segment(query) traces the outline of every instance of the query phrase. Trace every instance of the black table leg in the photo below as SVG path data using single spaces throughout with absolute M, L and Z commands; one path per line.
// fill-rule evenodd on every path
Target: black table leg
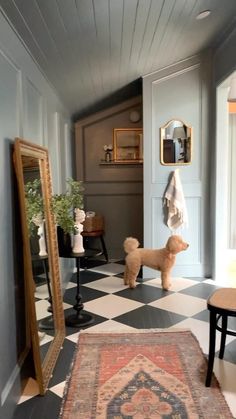
M 46 277 L 47 286 L 48 290 L 49 298 L 47 299 L 50 305 L 49 306 L 47 309 L 48 312 L 53 313 L 52 300 L 51 288 L 50 283 L 48 272 L 48 269 L 46 260 L 43 260 L 44 269 Z
M 80 327 L 85 326 L 93 322 L 93 318 L 90 314 L 82 312 L 84 306 L 82 302 L 82 297 L 80 293 L 80 257 L 75 256 L 76 262 L 77 274 L 76 272 L 77 283 L 77 287 L 76 302 L 73 308 L 76 312 L 75 314 L 68 315 L 65 320 L 66 325 L 72 327 Z

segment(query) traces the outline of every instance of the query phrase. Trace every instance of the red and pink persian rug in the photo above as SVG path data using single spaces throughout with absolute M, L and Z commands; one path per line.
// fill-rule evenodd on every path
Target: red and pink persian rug
M 161 418 L 170 419 L 227 419 L 232 417 L 215 377 L 213 377 L 210 389 L 205 387 L 205 381 L 207 362 L 196 339 L 190 331 L 173 331 L 144 330 L 131 332 L 110 332 L 98 333 L 85 331 L 80 333 L 78 344 L 62 405 L 60 419 L 157 419 Z

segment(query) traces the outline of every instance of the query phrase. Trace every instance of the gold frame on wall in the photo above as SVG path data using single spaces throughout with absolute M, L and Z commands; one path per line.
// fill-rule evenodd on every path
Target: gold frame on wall
M 192 127 L 188 125 L 180 119 L 176 118 L 168 121 L 165 125 L 160 128 L 160 161 L 162 165 L 173 166 L 188 165 L 192 163 L 193 143 L 193 131 Z M 184 130 L 184 134 L 182 139 L 177 137 L 173 137 L 173 132 L 175 128 Z M 183 149 L 180 149 L 180 155 L 176 155 L 176 151 L 174 151 L 175 141 L 177 145 L 181 144 Z M 181 151 L 183 152 L 181 156 Z
M 113 140 L 114 158 L 114 162 L 119 163 L 143 163 L 143 128 L 115 128 L 113 131 Z
M 65 335 L 65 324 L 60 279 L 58 250 L 56 234 L 56 229 L 53 216 L 51 212 L 50 204 L 52 192 L 51 178 L 49 164 L 48 149 L 16 137 L 14 147 L 14 163 L 17 177 L 20 205 L 24 253 L 24 271 L 27 306 L 27 313 L 30 330 L 30 334 L 37 382 L 39 387 L 39 392 L 42 396 L 46 392 L 51 375 L 62 346 Z M 26 205 L 24 183 L 24 163 L 26 159 L 34 159 L 38 162 L 44 204 L 44 208 L 47 237 L 47 242 L 48 260 L 50 276 L 50 282 L 52 290 L 52 296 L 53 318 L 55 334 L 43 361 L 41 360 L 37 320 L 36 316 L 35 299 L 34 295 L 35 287 L 33 276 L 30 244 L 26 213 Z

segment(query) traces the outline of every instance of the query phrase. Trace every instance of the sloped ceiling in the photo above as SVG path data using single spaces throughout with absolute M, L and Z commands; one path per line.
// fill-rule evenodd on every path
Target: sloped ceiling
M 57 91 L 63 102 L 74 116 L 83 115 L 112 101 L 140 93 L 140 77 L 198 53 L 207 48 L 216 46 L 234 26 L 236 13 L 236 0 L 70 0 L 0 0 L 2 11 L 11 23 L 25 44 L 44 74 Z M 210 16 L 202 20 L 195 20 L 198 13 L 207 9 L 211 10 Z

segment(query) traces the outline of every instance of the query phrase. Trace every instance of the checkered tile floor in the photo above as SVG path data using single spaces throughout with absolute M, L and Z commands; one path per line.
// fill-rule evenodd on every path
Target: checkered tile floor
M 206 308 L 206 299 L 217 288 L 213 281 L 196 278 L 173 278 L 171 291 L 163 291 L 160 284 L 160 279 L 139 279 L 136 289 L 132 290 L 123 285 L 124 262 L 120 261 L 106 264 L 102 261 L 90 261 L 90 269 L 81 270 L 81 292 L 84 304 L 84 311 L 91 313 L 95 321 L 88 327 L 93 330 L 167 328 L 171 327 L 191 329 L 197 338 L 204 354 L 208 354 L 208 312 Z M 54 419 L 58 418 L 66 377 L 69 371 L 72 358 L 78 337 L 79 329 L 67 327 L 65 341 L 46 395 L 42 397 L 37 394 L 37 385 L 33 379 L 29 380 L 19 401 L 13 419 Z M 214 371 L 220 383 L 222 390 L 235 418 L 236 416 L 236 338 L 227 337 L 224 360 L 215 359 Z M 76 286 L 76 274 L 73 275 L 64 295 L 64 301 L 65 317 L 70 313 L 74 313 L 73 306 L 75 302 Z M 37 306 L 38 319 L 42 319 L 48 315 L 47 309 L 48 303 L 45 299 L 47 295 L 46 285 L 37 288 Z M 40 342 L 46 348 L 52 338 L 48 331 Z M 219 335 L 215 349 L 219 351 Z M 236 329 L 236 320 L 232 326 Z

